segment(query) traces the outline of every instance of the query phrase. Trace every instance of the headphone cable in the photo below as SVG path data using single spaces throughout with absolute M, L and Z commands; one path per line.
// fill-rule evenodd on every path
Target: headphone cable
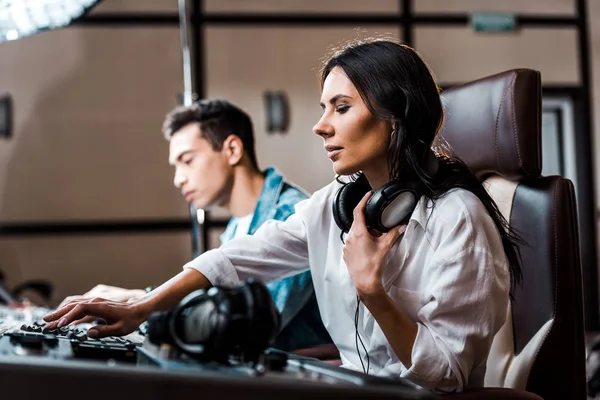
M 355 340 L 356 350 L 364 373 L 368 375 L 370 367 L 370 361 L 368 352 L 364 343 L 358 332 L 359 309 L 360 303 L 360 299 L 357 294 L 357 305 L 355 313 Z M 362 358 L 358 345 L 359 340 L 365 353 L 366 358 L 367 362 L 366 370 Z

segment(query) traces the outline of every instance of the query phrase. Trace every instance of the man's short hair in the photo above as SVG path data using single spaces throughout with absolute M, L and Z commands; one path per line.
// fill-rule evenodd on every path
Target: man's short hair
M 258 169 L 258 164 L 256 159 L 252 121 L 247 113 L 229 102 L 225 100 L 216 99 L 214 100 L 202 100 L 190 106 L 181 106 L 174 109 L 167 115 L 163 124 L 163 133 L 168 140 L 178 131 L 190 123 L 199 123 L 202 137 L 207 140 L 215 151 L 220 151 L 226 138 L 230 135 L 233 134 L 239 137 L 243 143 L 244 149 L 254 167 Z

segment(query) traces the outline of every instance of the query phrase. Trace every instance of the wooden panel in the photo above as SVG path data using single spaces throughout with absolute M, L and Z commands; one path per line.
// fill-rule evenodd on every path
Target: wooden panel
M 345 0 L 341 2 L 338 0 L 232 0 L 205 0 L 205 8 L 207 12 L 241 12 L 274 13 L 280 12 L 291 13 L 341 13 L 373 13 L 390 12 L 397 13 L 399 2 L 396 0 L 380 0 L 368 2 L 361 0 Z
M 487 34 L 477 33 L 467 28 L 419 28 L 415 30 L 415 47 L 430 65 L 441 83 L 455 83 L 467 81 L 513 68 L 533 68 L 541 71 L 543 83 L 574 85 L 579 84 L 577 37 L 575 29 L 525 29 L 517 33 Z
M 208 250 L 212 249 L 217 248 L 220 246 L 220 235 L 224 232 L 224 228 L 214 228 L 209 231 L 208 244 Z
M 97 284 L 101 283 L 130 288 L 139 288 L 162 283 L 181 271 L 183 265 L 191 258 L 191 239 L 189 234 L 158 235 L 96 236 L 67 237 L 7 238 L 0 239 L 0 269 L 5 272 L 10 287 L 26 280 L 35 279 L 50 280 L 55 286 L 56 293 L 54 303 L 60 302 L 67 295 L 84 293 Z
M 183 88 L 179 36 L 177 28 L 104 29 L 100 28 L 70 28 L 43 33 L 0 46 L 0 89 L 11 93 L 14 99 L 15 125 L 14 139 L 0 142 L 0 221 L 22 221 L 157 218 L 187 216 L 187 207 L 180 194 L 172 185 L 172 168 L 167 164 L 168 144 L 160 130 L 165 114 L 176 105 L 176 96 Z
M 600 2 L 596 1 L 588 2 L 588 15 L 590 38 L 590 59 L 592 71 L 592 122 L 595 128 L 592 140 L 594 147 L 594 155 L 592 158 L 595 168 L 595 174 L 596 204 L 600 198 L 600 160 L 598 156 L 600 153 Z M 600 241 L 600 229 L 597 236 Z M 596 219 L 598 219 L 598 215 L 595 215 Z
M 153 12 L 157 13 L 162 12 L 177 12 L 178 8 L 178 0 L 104 0 L 94 8 L 92 12 L 96 14 L 105 13 L 134 12 Z M 192 3 L 189 0 L 187 3 Z
M 430 0 L 414 0 L 413 2 L 415 11 L 420 12 L 442 13 L 447 12 L 468 12 L 485 11 L 508 12 L 535 14 L 574 15 L 576 12 L 575 0 L 504 0 L 500 1 L 496 0 L 454 0 L 450 1 Z

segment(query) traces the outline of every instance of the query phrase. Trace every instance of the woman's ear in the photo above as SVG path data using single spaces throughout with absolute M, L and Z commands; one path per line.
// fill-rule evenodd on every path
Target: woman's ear
M 233 166 L 238 164 L 241 160 L 243 156 L 244 152 L 244 147 L 242 142 L 240 138 L 236 135 L 230 134 L 223 143 L 222 152 L 227 159 L 229 164 Z

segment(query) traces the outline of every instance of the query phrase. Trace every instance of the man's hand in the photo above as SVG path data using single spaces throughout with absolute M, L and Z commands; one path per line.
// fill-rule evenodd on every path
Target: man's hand
M 68 305 L 88 300 L 98 299 L 98 298 L 120 302 L 130 302 L 140 298 L 145 294 L 145 290 L 135 289 L 125 289 L 108 285 L 99 284 L 83 295 L 69 296 L 64 299 L 56 309 L 60 309 Z M 92 322 L 98 318 L 91 316 L 87 316 L 75 322 L 76 324 L 81 323 Z
M 87 317 L 100 318 L 106 321 L 107 325 L 93 327 L 88 329 L 87 335 L 91 337 L 120 336 L 128 334 L 132 332 L 148 317 L 150 310 L 140 301 L 121 302 L 98 298 L 73 301 L 64 306 L 53 313 L 44 316 L 44 319 L 47 323 L 45 328 L 52 329 L 59 328 L 74 322 L 78 323 Z
M 142 297 L 145 293 L 145 291 L 140 289 L 126 289 L 107 285 L 99 284 L 83 295 L 78 295 L 66 297 L 57 308 L 61 308 L 70 303 L 75 301 L 88 300 L 99 298 L 121 302 Z
M 126 301 L 117 301 L 101 298 L 73 300 L 66 303 L 56 311 L 43 317 L 49 330 L 62 327 L 72 323 L 79 323 L 93 319 L 101 318 L 106 321 L 107 325 L 88 328 L 88 337 L 99 337 L 125 335 L 132 332 L 154 311 L 166 310 L 174 307 L 188 294 L 195 290 L 209 288 L 211 285 L 204 275 L 193 269 L 186 269 L 153 291 L 139 298 Z

